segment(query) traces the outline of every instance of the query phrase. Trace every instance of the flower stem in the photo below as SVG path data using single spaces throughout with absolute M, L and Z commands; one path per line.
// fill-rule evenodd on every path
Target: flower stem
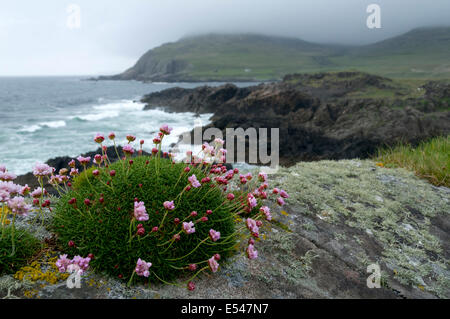
M 15 252 L 15 224 L 16 214 L 14 214 L 13 217 L 11 233 L 12 247 L 12 253 L 11 251 L 10 257 L 14 256 Z

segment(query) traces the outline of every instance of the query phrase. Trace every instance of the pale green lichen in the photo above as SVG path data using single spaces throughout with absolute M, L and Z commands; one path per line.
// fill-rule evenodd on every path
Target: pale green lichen
M 279 231 L 271 232 L 268 237 L 266 245 L 261 246 L 261 251 L 265 254 L 271 254 L 277 261 L 277 265 L 266 269 L 264 274 L 261 276 L 263 280 L 267 282 L 268 278 L 281 277 L 286 279 L 293 284 L 298 284 L 299 280 L 307 277 L 309 272 L 312 270 L 312 265 L 313 261 L 317 256 L 314 251 L 310 250 L 306 252 L 303 256 L 296 255 L 294 251 L 295 245 L 294 234 L 280 230 Z
M 403 169 L 390 169 L 379 167 L 372 160 L 344 160 L 342 161 L 325 161 L 305 163 L 299 163 L 289 168 L 282 168 L 278 171 L 274 186 L 286 189 L 291 196 L 288 202 L 305 215 L 314 215 L 324 221 L 335 224 L 342 222 L 349 226 L 365 231 L 369 236 L 373 236 L 383 247 L 382 260 L 390 267 L 389 271 L 402 283 L 422 288 L 443 297 L 449 296 L 448 287 L 444 286 L 449 279 L 448 262 L 444 257 L 439 239 L 430 232 L 431 218 L 440 215 L 450 216 L 450 190 L 443 188 L 437 188 L 418 178 L 413 173 Z M 362 244 L 361 239 L 353 235 L 353 239 Z M 358 258 L 367 262 L 366 257 L 362 255 Z M 342 239 L 342 233 L 335 237 Z

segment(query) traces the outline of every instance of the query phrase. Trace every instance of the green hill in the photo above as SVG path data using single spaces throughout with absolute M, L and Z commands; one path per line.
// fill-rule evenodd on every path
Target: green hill
M 110 77 L 100 77 L 100 79 L 132 79 L 152 81 L 230 81 L 277 80 L 290 73 L 322 72 L 348 70 L 363 71 L 390 77 L 443 78 L 450 78 L 450 27 L 416 29 L 403 35 L 365 46 L 344 46 L 317 44 L 298 39 L 249 34 L 211 34 L 184 38 L 174 43 L 168 43 L 148 51 L 137 62 L 134 66 L 121 74 Z

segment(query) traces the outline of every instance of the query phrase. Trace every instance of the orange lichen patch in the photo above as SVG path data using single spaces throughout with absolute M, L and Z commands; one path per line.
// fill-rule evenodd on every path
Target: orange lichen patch
M 27 298 L 31 298 L 29 299 L 36 297 L 38 293 L 38 290 L 36 289 L 30 289 L 32 290 L 28 290 L 24 291 L 24 296 Z
M 55 284 L 68 278 L 69 274 L 65 273 L 60 273 L 58 269 L 55 264 L 58 257 L 56 256 L 51 257 L 49 251 L 43 256 L 45 260 L 39 261 L 34 261 L 29 265 L 23 267 L 18 271 L 14 274 L 14 278 L 20 281 L 26 281 L 38 284 L 38 288 L 43 288 L 50 284 Z M 32 298 L 37 297 L 38 289 L 34 288 L 35 289 L 28 290 L 23 293 L 26 298 Z
M 10 220 L 7 219 L 7 217 L 10 212 L 9 208 L 5 206 L 1 208 L 0 209 L 0 226 L 4 225 L 8 225 L 10 224 Z
M 384 164 L 380 162 L 378 162 L 377 161 L 376 166 L 380 167 L 384 167 Z

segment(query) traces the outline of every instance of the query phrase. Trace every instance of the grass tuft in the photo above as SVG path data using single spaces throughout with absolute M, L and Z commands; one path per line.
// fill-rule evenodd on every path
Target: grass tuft
M 450 158 L 450 136 L 445 137 L 437 137 L 421 143 L 416 147 L 406 144 L 399 144 L 393 147 L 380 149 L 375 159 L 386 167 L 402 167 L 414 171 L 417 176 L 426 179 L 434 185 L 450 187 L 450 178 L 449 174 Z

